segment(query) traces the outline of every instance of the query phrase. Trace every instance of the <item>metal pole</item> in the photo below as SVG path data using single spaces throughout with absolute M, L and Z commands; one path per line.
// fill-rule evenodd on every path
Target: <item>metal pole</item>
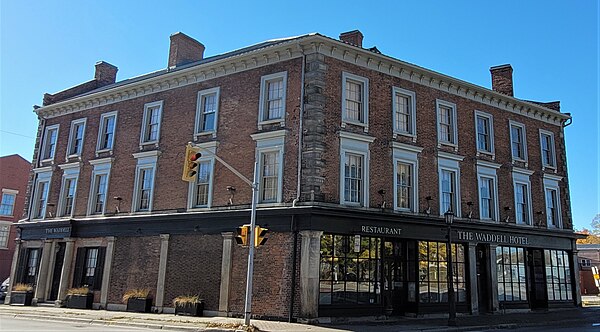
M 448 240 L 447 245 L 448 245 L 447 249 L 448 279 L 448 286 L 449 316 L 448 322 L 448 326 L 456 326 L 456 308 L 454 288 L 453 275 L 452 247 L 451 228 L 451 223 L 448 223 Z
M 246 326 L 250 326 L 252 291 L 253 269 L 254 249 L 254 242 L 256 218 L 256 214 L 258 195 L 258 161 L 255 161 L 254 172 L 254 181 L 252 185 L 252 197 L 251 220 L 251 225 L 248 234 L 249 249 L 248 254 L 248 258 L 247 279 L 245 303 L 244 324 Z

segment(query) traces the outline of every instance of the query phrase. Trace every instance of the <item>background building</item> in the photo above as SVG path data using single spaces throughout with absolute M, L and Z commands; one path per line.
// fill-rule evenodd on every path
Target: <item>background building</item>
M 600 244 L 577 244 L 578 255 L 580 259 L 579 260 L 581 284 L 580 288 L 582 295 L 596 295 L 600 294 L 600 289 L 599 282 L 594 275 L 598 275 L 598 271 L 600 271 Z
M 452 231 L 453 280 L 459 311 L 472 313 L 493 312 L 501 308 L 530 309 L 578 305 L 577 259 L 572 228 L 563 128 L 572 121 L 557 102 L 541 103 L 514 98 L 511 65 L 491 67 L 492 89 L 477 86 L 381 54 L 376 47 L 364 48 L 359 30 L 340 34 L 340 41 L 317 34 L 269 41 L 204 59 L 204 45 L 181 33 L 172 34 L 167 69 L 116 83 L 117 68 L 105 62 L 97 62 L 95 79 L 64 91 L 44 96 L 44 106 L 35 109 L 40 119 L 26 221 L 20 224 L 19 261 L 11 279 L 35 285 L 35 301 L 64 301 L 68 288 L 86 285 L 95 292 L 95 307 L 121 309 L 120 298 L 127 289 L 149 287 L 158 312 L 172 310 L 171 299 L 182 294 L 198 293 L 206 302 L 205 308 L 212 314 L 235 315 L 243 314 L 247 249 L 234 245 L 233 230 L 249 221 L 252 189 L 214 157 L 219 156 L 246 177 L 252 179 L 256 163 L 259 198 L 257 223 L 270 230 L 268 243 L 256 250 L 253 314 L 264 317 L 313 319 L 319 317 L 440 312 L 448 308 L 448 283 L 445 212 L 455 215 Z M 193 183 L 180 180 L 187 141 L 203 151 Z
M 5 280 L 9 276 L 14 253 L 16 233 L 16 227 L 11 226 L 22 218 L 28 181 L 31 168 L 31 164 L 19 155 L 10 155 L 8 156 L 0 157 L 0 191 L 1 189 L 0 205 L 0 282 Z

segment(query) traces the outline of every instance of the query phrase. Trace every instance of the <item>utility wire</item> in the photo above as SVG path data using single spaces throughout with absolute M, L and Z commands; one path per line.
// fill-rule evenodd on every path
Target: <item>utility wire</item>
M 35 139 L 35 137 L 30 136 L 21 134 L 8 131 L 4 130 L 0 130 L 0 132 L 14 135 L 28 138 L 33 139 Z

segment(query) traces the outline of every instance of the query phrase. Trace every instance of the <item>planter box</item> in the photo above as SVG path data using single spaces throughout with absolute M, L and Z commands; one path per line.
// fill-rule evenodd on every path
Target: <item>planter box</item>
M 204 304 L 204 302 L 199 302 L 197 303 L 188 303 L 180 305 L 176 305 L 175 308 L 175 315 L 194 316 L 198 317 L 203 316 Z
M 152 298 L 130 298 L 127 302 L 127 306 L 126 311 L 131 312 L 151 313 Z
M 18 305 L 31 306 L 33 297 L 33 292 L 13 291 L 11 292 L 10 303 L 12 305 Z
M 68 308 L 83 309 L 92 309 L 93 299 L 93 295 L 91 292 L 90 294 L 84 295 L 69 295 L 67 298 L 66 305 Z

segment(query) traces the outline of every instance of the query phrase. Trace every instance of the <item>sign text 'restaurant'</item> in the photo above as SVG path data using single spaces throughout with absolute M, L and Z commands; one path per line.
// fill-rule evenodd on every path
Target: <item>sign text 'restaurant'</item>
M 387 235 L 400 235 L 402 230 L 401 228 L 397 228 L 378 226 L 369 226 L 363 225 L 360 230 L 364 233 L 376 234 Z

